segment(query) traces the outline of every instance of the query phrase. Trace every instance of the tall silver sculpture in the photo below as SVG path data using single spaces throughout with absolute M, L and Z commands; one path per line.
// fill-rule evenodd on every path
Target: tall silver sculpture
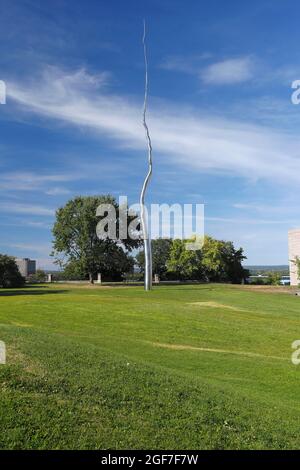
M 148 95 L 148 63 L 147 59 L 146 36 L 146 25 L 144 20 L 143 43 L 144 52 L 145 70 L 145 88 L 143 112 L 143 125 L 145 132 L 147 142 L 148 154 L 148 171 L 145 178 L 142 189 L 140 197 L 140 201 L 141 221 L 144 244 L 145 266 L 145 277 L 144 282 L 145 290 L 151 290 L 152 286 L 152 261 L 151 238 L 148 231 L 147 216 L 145 208 L 145 195 L 152 173 L 152 146 L 151 139 L 148 126 L 147 125 L 146 118 Z

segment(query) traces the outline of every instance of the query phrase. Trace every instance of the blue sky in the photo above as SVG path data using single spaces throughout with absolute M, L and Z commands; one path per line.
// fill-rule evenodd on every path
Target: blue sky
M 300 6 L 296 1 L 276 0 L 244 2 L 228 0 L 192 1 L 186 2 L 174 0 L 130 1 L 36 1 L 1 0 L 0 35 L 0 78 L 7 84 L 7 104 L 0 107 L 0 252 L 36 258 L 41 267 L 50 267 L 51 233 L 55 210 L 73 196 L 110 193 L 116 196 L 127 194 L 131 204 L 137 201 L 146 166 L 145 140 L 141 120 L 144 80 L 143 52 L 141 43 L 143 18 L 147 20 L 150 86 L 148 123 L 152 134 L 155 167 L 148 202 L 159 203 L 204 203 L 206 232 L 218 238 L 233 240 L 236 246 L 244 246 L 248 264 L 287 264 L 287 230 L 300 226 L 299 190 L 300 174 L 300 107 L 291 104 L 291 82 L 300 78 L 299 23 Z

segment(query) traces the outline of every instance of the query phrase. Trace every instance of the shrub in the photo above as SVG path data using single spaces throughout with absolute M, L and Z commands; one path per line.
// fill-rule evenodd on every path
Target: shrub
M 21 287 L 25 284 L 25 280 L 20 273 L 17 265 L 14 258 L 9 256 L 0 254 L 0 287 L 7 288 L 12 288 Z

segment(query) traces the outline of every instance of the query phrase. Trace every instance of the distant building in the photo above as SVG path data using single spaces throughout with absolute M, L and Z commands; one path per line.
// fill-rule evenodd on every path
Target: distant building
M 296 258 L 300 258 L 300 229 L 293 229 L 295 230 L 291 230 L 288 232 L 289 250 L 289 255 L 290 277 L 290 285 L 292 286 L 296 286 L 300 283 L 299 274 L 297 269 L 297 265 L 295 263 Z
M 15 260 L 20 272 L 22 276 L 26 278 L 31 275 L 34 274 L 36 274 L 36 261 L 28 258 L 18 258 Z

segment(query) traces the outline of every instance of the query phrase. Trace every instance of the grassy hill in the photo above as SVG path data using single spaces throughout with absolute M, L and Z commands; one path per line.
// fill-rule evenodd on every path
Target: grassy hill
M 291 343 L 300 337 L 300 298 L 288 294 L 245 287 L 214 285 L 158 287 L 146 294 L 140 287 L 78 287 L 61 285 L 27 288 L 20 290 L 0 291 L 0 340 L 7 342 L 7 365 L 0 365 L 0 447 L 14 449 L 33 448 L 118 449 L 127 448 L 198 449 L 231 448 L 299 448 L 300 399 L 299 394 L 300 367 L 291 363 Z

